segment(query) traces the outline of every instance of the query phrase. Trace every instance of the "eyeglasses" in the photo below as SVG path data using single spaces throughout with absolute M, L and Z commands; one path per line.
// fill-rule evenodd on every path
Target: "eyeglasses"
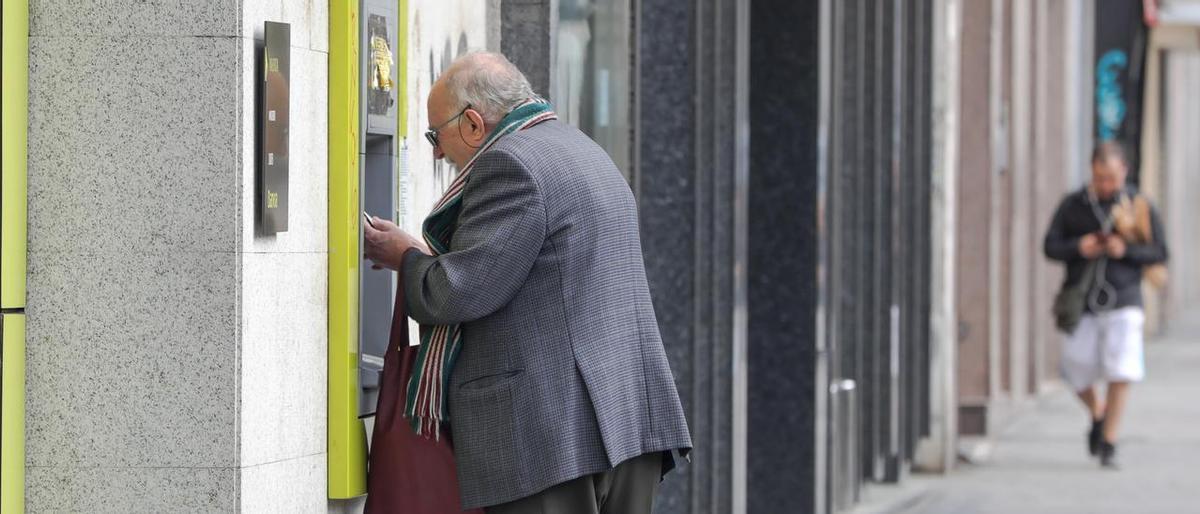
M 466 110 L 470 109 L 472 105 L 468 104 L 457 114 L 437 127 L 430 127 L 424 134 L 426 138 L 435 148 L 439 146 L 439 132 L 448 125 L 456 120 L 465 114 Z

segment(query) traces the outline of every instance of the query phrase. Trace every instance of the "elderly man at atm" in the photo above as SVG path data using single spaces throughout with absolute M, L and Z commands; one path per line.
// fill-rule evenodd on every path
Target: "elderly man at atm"
M 433 433 L 448 423 L 455 448 L 463 508 L 485 507 L 488 513 L 650 513 L 660 480 L 675 465 L 673 450 L 685 456 L 693 445 L 657 326 L 644 269 L 635 201 L 628 184 L 604 150 L 575 128 L 556 120 L 549 104 L 538 98 L 522 73 L 501 54 L 474 52 L 456 60 L 432 87 L 427 104 L 430 128 L 426 134 L 436 158 L 445 158 L 460 171 L 423 225 L 421 240 L 380 218 L 365 228 L 366 256 L 377 265 L 400 271 L 409 315 L 422 325 L 422 348 L 408 392 L 407 413 L 421 432 Z

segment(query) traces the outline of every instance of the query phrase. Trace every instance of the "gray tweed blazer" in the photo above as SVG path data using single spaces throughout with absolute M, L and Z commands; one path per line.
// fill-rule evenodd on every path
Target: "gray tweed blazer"
M 575 128 L 555 120 L 504 137 L 478 159 L 464 191 L 462 210 L 449 252 L 433 258 L 412 250 L 405 256 L 404 285 L 410 317 L 427 324 L 463 323 L 464 344 L 450 379 L 448 397 L 463 508 L 496 505 L 529 496 L 562 482 L 610 469 L 625 460 L 648 453 L 691 448 L 692 442 L 658 329 L 645 274 L 635 202 L 627 183 L 604 150 Z

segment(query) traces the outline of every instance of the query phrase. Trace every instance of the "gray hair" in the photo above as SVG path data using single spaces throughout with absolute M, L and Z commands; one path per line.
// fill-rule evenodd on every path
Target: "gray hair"
M 501 53 L 477 51 L 459 57 L 444 72 L 448 93 L 462 105 L 468 104 L 482 115 L 485 123 L 490 124 L 498 123 L 503 117 L 526 100 L 537 97 L 525 75 Z

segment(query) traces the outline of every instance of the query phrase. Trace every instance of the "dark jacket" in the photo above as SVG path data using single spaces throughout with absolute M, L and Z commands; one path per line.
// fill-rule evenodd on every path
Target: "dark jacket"
M 1082 278 L 1087 260 L 1078 252 L 1079 240 L 1087 234 L 1101 232 L 1101 223 L 1091 205 L 1086 187 L 1065 197 L 1058 207 L 1045 238 L 1044 245 L 1045 255 L 1051 259 L 1065 263 L 1067 270 L 1064 286 L 1078 284 Z M 1151 218 L 1153 241 L 1148 244 L 1128 244 L 1125 256 L 1119 260 L 1108 259 L 1105 268 L 1105 279 L 1117 293 L 1115 308 L 1143 305 L 1141 290 L 1142 268 L 1148 265 L 1165 262 L 1169 256 L 1159 212 L 1151 206 Z M 1101 210 L 1107 217 L 1120 195 L 1112 199 L 1097 202 Z M 1136 192 L 1130 186 L 1125 193 L 1132 199 Z
M 464 189 L 461 211 L 449 252 L 433 258 L 413 250 L 405 255 L 404 288 L 411 317 L 424 324 L 462 323 L 463 345 L 448 385 L 450 419 L 464 508 L 494 505 L 520 499 L 569 480 L 607 470 L 632 457 L 693 446 L 659 331 L 644 270 L 635 200 L 627 183 L 604 150 L 575 128 L 558 121 L 548 121 L 504 137 L 479 157 Z

